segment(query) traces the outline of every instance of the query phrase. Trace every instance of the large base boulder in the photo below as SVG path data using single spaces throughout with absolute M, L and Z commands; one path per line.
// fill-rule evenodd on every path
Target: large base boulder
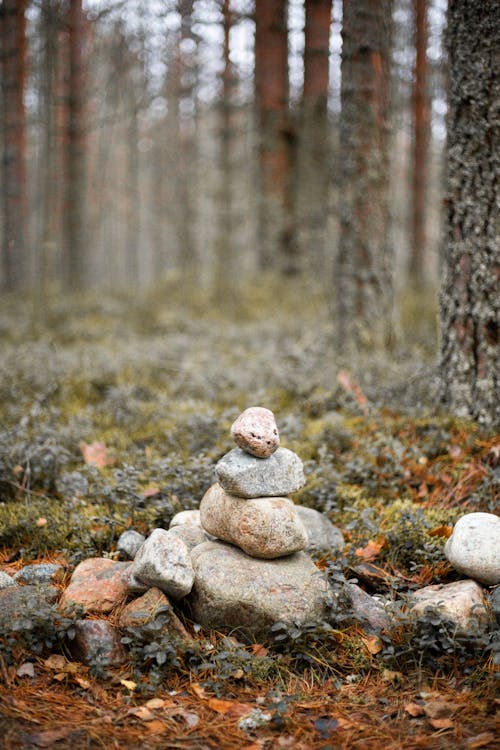
M 330 587 L 324 575 L 314 564 L 307 554 L 299 552 L 289 556 L 273 560 L 263 560 L 250 557 L 238 548 L 219 542 L 206 542 L 194 549 L 191 554 L 196 577 L 193 589 L 187 600 L 190 606 L 192 618 L 207 629 L 238 629 L 244 637 L 255 638 L 266 636 L 273 624 L 279 622 L 303 624 L 324 619 L 331 600 Z

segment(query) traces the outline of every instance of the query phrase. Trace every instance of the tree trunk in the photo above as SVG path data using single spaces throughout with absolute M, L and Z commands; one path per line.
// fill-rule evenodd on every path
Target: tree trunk
M 337 342 L 340 351 L 348 352 L 361 348 L 383 348 L 389 343 L 392 308 L 391 256 L 389 245 L 389 95 L 392 0 L 343 0 L 343 26 L 339 178 L 340 226 L 336 276 Z
M 288 120 L 288 49 L 287 0 L 255 0 L 255 81 L 259 128 L 260 192 L 259 201 L 259 261 L 262 269 L 277 268 L 292 273 L 296 270 L 297 262 L 293 228 L 290 179 L 292 146 L 292 135 Z
M 426 202 L 428 177 L 428 149 L 430 130 L 430 111 L 428 89 L 428 63 L 427 54 L 428 32 L 428 0 L 414 0 L 415 46 L 416 53 L 413 88 L 413 164 L 412 187 L 412 240 L 409 263 L 409 281 L 417 287 L 421 287 L 425 279 L 426 227 Z
M 476 419 L 486 425 L 500 422 L 500 354 L 498 330 L 500 303 L 498 288 L 500 274 L 499 249 L 500 156 L 499 139 L 500 103 L 500 85 L 498 75 L 498 30 L 500 26 L 500 3 L 493 1 L 451 0 L 448 12 L 449 96 L 446 187 L 447 191 L 443 279 L 441 295 L 441 370 L 444 402 L 457 415 Z
M 233 67 L 230 60 L 230 33 L 232 22 L 232 15 L 230 7 L 230 0 L 223 0 L 222 12 L 223 16 L 223 60 L 224 64 L 221 75 L 222 90 L 219 104 L 220 110 L 220 171 L 219 175 L 220 183 L 218 199 L 218 207 L 219 211 L 217 232 L 214 289 L 215 300 L 219 302 L 226 301 L 234 290 L 234 285 L 237 275 L 233 271 L 233 249 L 234 245 L 233 228 L 233 203 L 232 199 L 233 185 L 233 152 L 234 144 L 233 121 L 233 104 L 232 99 L 234 79 Z
M 68 289 L 77 289 L 84 284 L 86 240 L 86 129 L 85 116 L 86 88 L 84 54 L 86 20 L 82 6 L 82 0 L 68 0 L 68 12 L 67 19 L 68 27 L 69 61 L 67 103 L 67 114 L 68 118 L 66 144 L 66 178 L 64 216 L 64 253 L 65 281 Z
M 329 74 L 329 41 L 332 5 L 332 0 L 305 0 L 304 85 L 301 112 L 301 126 L 299 135 L 296 191 L 297 199 L 296 210 L 299 247 L 299 257 L 307 260 L 307 265 L 320 275 L 326 271 L 325 238 L 328 211 L 329 135 L 328 112 Z
M 0 11 L 3 111 L 3 227 L 2 251 L 3 259 L 3 285 L 8 290 L 16 290 L 27 283 L 27 226 L 28 220 L 26 174 L 26 115 L 24 101 L 26 78 L 26 35 L 25 0 L 4 0 Z

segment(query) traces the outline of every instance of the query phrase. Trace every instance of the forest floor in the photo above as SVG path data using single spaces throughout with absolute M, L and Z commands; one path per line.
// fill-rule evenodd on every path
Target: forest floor
M 440 411 L 434 355 L 436 343 L 432 312 L 415 322 L 407 311 L 393 353 L 343 363 L 335 358 L 333 329 L 325 298 L 312 286 L 291 281 L 285 289 L 249 288 L 230 311 L 217 310 L 194 292 L 192 298 L 172 289 L 132 302 L 125 296 L 53 300 L 42 311 L 15 299 L 1 301 L 0 318 L 0 569 L 12 573 L 30 561 L 62 561 L 70 570 L 85 557 L 115 555 L 117 537 L 129 526 L 145 533 L 156 526 L 166 527 L 176 511 L 197 506 L 212 480 L 213 465 L 232 446 L 229 431 L 232 421 L 248 405 L 264 405 L 275 412 L 283 445 L 297 452 L 304 462 L 307 484 L 293 499 L 322 511 L 343 531 L 347 544 L 341 559 L 316 562 L 358 582 L 369 592 L 392 598 L 431 583 L 451 582 L 460 578 L 445 561 L 442 548 L 453 523 L 465 512 L 497 509 L 499 437 Z M 376 638 L 348 618 L 331 632 L 313 628 L 277 642 L 242 644 L 235 633 L 204 632 L 182 615 L 199 648 L 177 654 L 163 665 L 140 649 L 122 669 L 106 670 L 72 661 L 67 632 L 39 630 L 32 622 L 21 624 L 0 643 L 0 730 L 5 748 L 127 748 L 376 750 L 498 747 L 498 676 L 490 646 L 495 635 L 456 641 L 431 622 L 425 632 L 401 628 Z M 19 668 L 29 660 L 35 667 L 30 677 Z M 241 722 L 253 710 L 254 726 Z

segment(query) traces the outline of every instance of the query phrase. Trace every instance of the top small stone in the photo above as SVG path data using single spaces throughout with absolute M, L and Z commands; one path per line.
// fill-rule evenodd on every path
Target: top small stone
M 279 446 L 280 442 L 278 430 L 273 412 L 266 408 L 262 407 L 251 407 L 243 411 L 233 424 L 231 428 L 231 435 L 234 440 L 236 445 L 251 455 L 261 458 L 266 458 L 272 455 Z

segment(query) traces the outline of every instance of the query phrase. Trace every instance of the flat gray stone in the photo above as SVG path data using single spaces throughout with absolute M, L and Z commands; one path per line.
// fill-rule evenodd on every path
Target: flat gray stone
M 13 577 L 12 577 L 8 574 L 2 571 L 0 571 L 0 590 L 13 586 L 17 586 L 16 582 Z
M 207 542 L 193 549 L 192 558 L 195 574 L 195 584 L 187 600 L 193 619 L 208 629 L 239 629 L 247 638 L 266 637 L 272 625 L 278 622 L 304 624 L 324 618 L 331 600 L 330 588 L 326 577 L 314 564 L 309 556 L 302 552 L 274 560 L 261 560 L 249 556 L 236 547 L 220 542 Z
M 355 618 L 361 621 L 366 630 L 377 633 L 390 627 L 391 621 L 382 603 L 366 592 L 356 584 L 346 583 L 346 590 L 351 602 L 352 611 Z
M 447 558 L 454 568 L 465 575 L 487 585 L 495 585 L 500 583 L 500 517 L 489 513 L 476 512 L 466 514 L 459 519 L 455 525 L 452 534 L 446 543 L 444 551 Z
M 229 542 L 239 547 L 250 556 L 267 559 L 282 557 L 304 549 L 307 543 L 307 533 L 295 510 L 295 506 L 289 498 L 269 497 L 253 499 L 245 499 L 228 494 L 219 484 L 215 484 L 205 493 L 200 505 L 201 520 L 203 527 L 207 532 L 224 541 Z
M 308 543 L 305 549 L 310 553 L 316 553 L 325 555 L 329 555 L 342 550 L 344 546 L 344 540 L 341 530 L 334 526 L 325 514 L 311 508 L 296 504 L 295 509 L 299 517 L 306 529 L 308 537 Z
M 139 549 L 145 540 L 145 536 L 133 529 L 128 529 L 120 535 L 117 544 L 117 550 L 127 556 L 131 560 L 133 560 Z
M 141 546 L 131 566 L 131 575 L 143 582 L 150 587 L 157 587 L 165 593 L 175 598 L 182 598 L 190 592 L 194 581 L 194 573 L 187 546 L 181 539 L 165 530 L 157 527 Z
M 15 573 L 14 579 L 17 583 L 30 584 L 48 583 L 59 580 L 63 577 L 64 569 L 62 565 L 54 563 L 42 563 L 40 564 L 31 564 L 24 567 Z
M 10 632 L 12 627 L 17 620 L 22 620 L 27 617 L 29 613 L 36 613 L 46 610 L 48 604 L 53 604 L 56 600 L 59 593 L 57 588 L 49 584 L 41 584 L 37 585 L 32 585 L 20 586 L 16 585 L 5 588 L 0 591 L 0 637 L 5 633 Z M 54 620 L 57 615 L 57 611 L 54 607 Z
M 285 496 L 298 490 L 305 484 L 302 461 L 295 453 L 281 446 L 269 458 L 260 458 L 250 455 L 238 447 L 234 449 L 221 458 L 215 467 L 215 475 L 218 482 L 229 494 L 244 498 L 275 497 Z
M 427 586 L 413 593 L 411 599 L 411 613 L 418 619 L 425 617 L 426 611 L 430 609 L 434 613 L 440 614 L 444 620 L 449 620 L 454 624 L 457 633 L 466 634 L 484 632 L 488 625 L 489 617 L 484 598 L 484 591 L 478 583 L 472 580 L 464 580 L 449 584 L 442 584 Z
M 275 418 L 273 412 L 266 408 L 257 406 L 248 408 L 243 412 L 239 416 L 232 425 L 231 430 L 231 435 L 236 444 L 246 452 L 257 457 L 266 458 L 273 454 L 279 446 L 280 440 Z

